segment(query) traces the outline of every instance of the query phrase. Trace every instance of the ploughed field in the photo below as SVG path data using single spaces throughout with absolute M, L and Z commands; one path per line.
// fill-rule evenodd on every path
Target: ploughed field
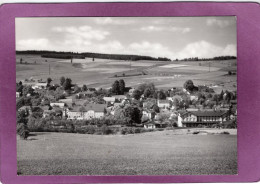
M 58 133 L 36 133 L 27 140 L 22 140 L 17 137 L 17 158 L 18 168 L 17 173 L 20 175 L 204 175 L 213 174 L 218 175 L 237 174 L 237 139 L 236 135 L 226 135 L 222 134 L 218 135 L 178 135 L 174 134 L 173 129 L 161 132 L 155 132 L 131 135 L 94 135 L 80 134 Z
M 209 67 L 209 62 L 205 61 L 182 62 L 150 61 L 133 61 L 97 59 L 92 62 L 92 58 L 80 59 L 74 59 L 71 65 L 71 60 L 47 58 L 42 58 L 38 55 L 16 55 L 16 80 L 18 81 L 32 77 L 36 79 L 46 79 L 50 77 L 54 80 L 53 83 L 59 83 L 60 76 L 63 76 L 71 78 L 73 82 L 79 85 L 85 84 L 89 87 L 94 87 L 109 88 L 115 80 L 124 79 L 127 86 L 135 87 L 142 83 L 152 82 L 159 88 L 182 87 L 184 82 L 189 79 L 192 79 L 196 85 L 211 85 L 215 87 L 217 93 L 223 89 L 231 90 L 231 91 L 236 89 L 237 77 L 236 75 L 227 76 L 228 70 L 236 71 L 236 60 L 220 61 L 211 61 L 210 68 Z M 23 60 L 23 64 L 20 64 L 21 57 Z M 50 67 L 50 76 L 49 73 L 49 65 Z

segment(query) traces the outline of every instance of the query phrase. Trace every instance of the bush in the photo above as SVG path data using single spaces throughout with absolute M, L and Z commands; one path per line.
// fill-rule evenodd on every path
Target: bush
M 126 135 L 127 133 L 127 132 L 126 128 L 122 128 L 124 129 L 121 129 L 121 133 L 122 135 Z
M 134 131 L 134 133 L 141 133 L 141 128 L 136 128 Z
M 22 123 L 21 123 L 17 125 L 17 133 L 21 138 L 26 139 L 27 139 L 29 135 L 29 131 L 26 125 Z
M 200 132 L 199 131 L 195 131 L 195 132 L 192 133 L 194 134 L 199 134 Z
M 158 131 L 163 131 L 165 129 L 163 128 L 157 128 Z
M 113 134 L 113 130 L 107 126 L 102 126 L 101 129 L 103 135 L 106 135 Z
M 229 132 L 225 131 L 223 132 L 219 133 L 221 134 L 231 134 Z

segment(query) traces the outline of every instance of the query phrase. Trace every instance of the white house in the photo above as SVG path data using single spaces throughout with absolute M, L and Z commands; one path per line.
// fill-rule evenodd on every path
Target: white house
M 65 103 L 60 102 L 56 102 L 54 103 L 50 103 L 50 106 L 54 107 L 55 106 L 62 108 L 64 108 Z
M 116 99 L 116 100 L 121 102 L 123 100 L 128 98 L 124 95 L 113 95 L 112 97 Z
M 192 95 L 190 95 L 190 100 L 193 101 L 193 100 L 197 101 L 198 100 L 198 96 Z
M 33 89 L 46 89 L 47 87 L 47 82 L 40 82 L 36 83 L 33 85 L 32 86 Z
M 88 104 L 87 106 L 75 107 L 72 109 L 67 111 L 67 114 L 68 118 L 66 119 L 86 120 L 94 118 L 102 118 L 104 115 L 105 105 L 101 104 Z
M 158 100 L 157 103 L 158 107 L 161 108 L 169 108 L 170 106 L 170 101 L 168 100 Z
M 21 94 L 20 92 L 16 92 L 16 98 L 18 98 L 22 95 Z
M 213 110 L 209 111 L 203 111 L 197 110 L 199 111 L 187 111 L 183 113 L 178 115 L 178 127 L 195 127 L 199 125 L 204 125 L 208 126 L 214 124 L 219 124 L 224 122 L 228 120 L 229 118 L 227 111 L 217 111 Z
M 114 103 L 116 99 L 115 97 L 103 97 L 104 101 L 107 103 L 109 103 L 114 104 Z
M 148 124 L 144 124 L 144 128 L 147 129 L 152 129 L 156 128 L 154 123 L 146 123 Z

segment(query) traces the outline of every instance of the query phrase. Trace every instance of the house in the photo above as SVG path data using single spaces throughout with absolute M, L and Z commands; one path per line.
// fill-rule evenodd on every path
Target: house
M 199 125 L 203 125 L 208 126 L 214 124 L 219 124 L 224 122 L 228 120 L 229 118 L 228 112 L 226 111 L 205 110 L 204 111 L 197 110 L 199 111 L 187 111 L 183 113 L 178 115 L 178 127 L 195 127 Z
M 157 103 L 158 107 L 161 108 L 169 108 L 170 106 L 170 101 L 168 100 L 158 100 Z
M 91 119 L 94 118 L 102 118 L 104 115 L 105 105 L 103 104 L 89 104 L 86 106 L 77 106 L 73 108 L 68 110 L 67 113 L 67 119 L 85 120 Z
M 58 100 L 58 102 L 65 103 L 65 105 L 71 107 L 73 103 L 73 99 L 71 98 L 65 98 L 67 99 L 62 99 Z
M 114 95 L 111 97 L 114 97 L 116 101 L 122 102 L 121 101 L 128 98 L 124 95 Z
M 147 129 L 152 129 L 156 128 L 154 123 L 146 123 L 145 125 L 144 123 L 144 128 Z
M 115 97 L 103 97 L 103 98 L 107 105 L 108 104 L 114 104 L 114 103 L 116 99 Z
M 16 98 L 19 98 L 21 96 L 21 92 L 16 92 Z
M 148 118 L 151 119 L 152 119 L 152 115 L 151 111 L 147 110 L 143 110 L 142 114 L 143 116 Z
M 34 89 L 46 89 L 47 87 L 47 82 L 39 82 L 32 85 L 33 90 Z
M 190 95 L 190 100 L 193 101 L 193 100 L 196 101 L 198 100 L 198 96 L 194 95 Z
M 65 104 L 66 103 L 60 102 L 56 102 L 54 103 L 50 103 L 51 108 L 52 107 L 56 106 L 62 108 L 64 108 Z
M 84 91 L 76 94 L 76 95 L 78 98 L 87 97 L 91 97 L 94 93 L 94 91 L 91 91 L 87 90 L 89 91 Z

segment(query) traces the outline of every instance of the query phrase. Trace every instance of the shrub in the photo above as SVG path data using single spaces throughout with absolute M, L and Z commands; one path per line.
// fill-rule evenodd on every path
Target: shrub
M 29 135 L 29 131 L 26 125 L 22 123 L 21 123 L 17 125 L 17 133 L 21 138 L 26 139 L 27 139 Z
M 122 130 L 121 128 L 121 134 L 126 135 L 127 133 L 127 128 L 123 128 Z
M 103 135 L 106 135 L 113 134 L 113 130 L 107 126 L 102 126 L 101 129 Z
M 136 128 L 134 131 L 134 133 L 141 133 L 141 128 Z
M 158 131 L 163 131 L 165 129 L 163 128 L 157 128 Z

